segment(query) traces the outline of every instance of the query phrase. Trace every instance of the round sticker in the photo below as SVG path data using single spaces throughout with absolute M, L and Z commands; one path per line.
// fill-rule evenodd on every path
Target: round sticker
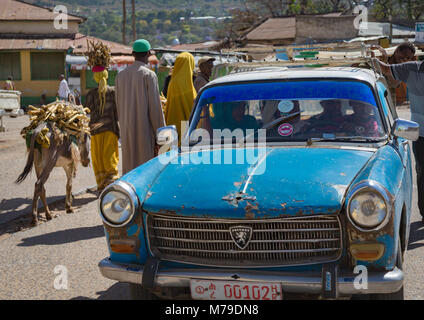
M 278 132 L 280 136 L 284 136 L 284 137 L 292 135 L 294 130 L 292 125 L 285 123 L 286 124 L 282 124 L 278 129 Z
M 294 103 L 292 101 L 288 100 L 282 100 L 278 105 L 278 110 L 282 113 L 287 113 L 291 112 L 294 108 Z

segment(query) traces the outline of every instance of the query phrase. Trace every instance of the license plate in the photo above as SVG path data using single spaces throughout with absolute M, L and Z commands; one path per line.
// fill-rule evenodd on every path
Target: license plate
M 282 287 L 280 284 L 248 282 L 230 281 L 200 280 L 191 280 L 190 285 L 192 298 L 198 300 L 282 300 Z

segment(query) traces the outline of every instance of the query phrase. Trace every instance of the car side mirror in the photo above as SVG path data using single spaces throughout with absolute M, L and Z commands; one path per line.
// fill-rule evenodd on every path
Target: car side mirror
M 396 119 L 392 129 L 392 134 L 396 137 L 404 138 L 404 139 L 412 141 L 417 141 L 419 138 L 419 126 L 416 122 L 400 119 Z
M 162 127 L 157 130 L 157 144 L 161 146 L 168 145 L 171 147 L 178 147 L 178 133 L 177 129 L 175 125 L 171 125 L 171 126 Z

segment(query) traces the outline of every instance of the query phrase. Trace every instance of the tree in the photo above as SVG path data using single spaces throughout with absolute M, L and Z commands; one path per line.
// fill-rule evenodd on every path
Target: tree
M 409 20 L 413 20 L 416 21 L 420 19 L 420 18 L 424 13 L 424 1 L 422 0 L 397 0 L 399 1 L 399 5 L 407 7 L 406 8 L 406 14 Z
M 123 0 L 123 11 L 122 28 L 122 40 L 123 44 L 126 44 L 126 0 Z
M 132 0 L 132 25 L 133 37 L 133 41 L 136 41 L 137 39 L 136 21 L 136 15 L 135 4 L 135 0 Z
M 390 42 L 392 41 L 393 33 L 393 17 L 395 17 L 397 10 L 395 0 L 375 0 L 373 8 L 373 12 L 377 19 L 384 19 L 389 21 L 390 25 L 389 38 Z
M 344 8 L 344 0 L 328 0 L 329 3 L 331 7 L 332 12 L 337 12 Z

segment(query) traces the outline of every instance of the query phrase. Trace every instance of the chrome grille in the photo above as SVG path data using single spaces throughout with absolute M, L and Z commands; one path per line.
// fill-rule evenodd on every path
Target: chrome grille
M 147 220 L 149 245 L 152 252 L 164 260 L 212 266 L 239 267 L 282 266 L 303 265 L 328 262 L 337 260 L 341 256 L 342 246 L 342 238 L 340 222 L 337 216 L 319 216 L 281 219 L 240 221 L 228 220 L 212 220 L 177 218 L 154 215 L 149 215 Z M 247 247 L 243 250 L 236 245 L 231 236 L 229 229 L 238 226 L 247 226 L 253 229 L 252 237 Z

